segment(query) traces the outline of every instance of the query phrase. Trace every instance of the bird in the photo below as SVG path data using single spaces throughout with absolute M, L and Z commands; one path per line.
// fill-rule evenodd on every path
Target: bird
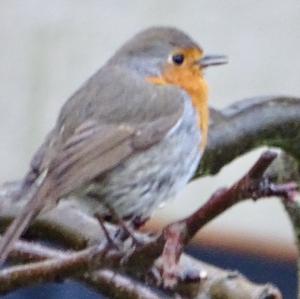
M 33 156 L 29 169 L 23 180 L 19 197 L 26 196 L 27 202 L 25 206 L 8 227 L 0 241 L 0 262 L 6 261 L 15 241 L 23 234 L 35 217 L 53 207 L 63 198 L 78 197 L 83 204 L 93 206 L 92 210 L 104 216 L 135 223 L 137 227 L 145 222 L 160 205 L 176 195 L 188 182 L 195 172 L 203 154 L 207 141 L 209 117 L 208 98 L 208 85 L 204 77 L 205 69 L 210 66 L 228 63 L 225 55 L 205 55 L 203 49 L 186 33 L 174 27 L 155 26 L 145 29 L 135 35 L 121 46 L 104 65 L 81 86 L 64 104 L 53 128 Z

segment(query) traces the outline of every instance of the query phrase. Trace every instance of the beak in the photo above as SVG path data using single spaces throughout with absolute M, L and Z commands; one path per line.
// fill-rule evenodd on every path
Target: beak
M 218 65 L 222 65 L 228 63 L 228 59 L 227 56 L 221 55 L 206 55 L 198 61 L 198 63 L 201 68 L 205 68 L 209 66 Z

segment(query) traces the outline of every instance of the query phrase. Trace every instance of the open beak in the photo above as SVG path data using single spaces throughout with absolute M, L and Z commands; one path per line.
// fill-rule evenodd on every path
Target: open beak
M 222 65 L 228 63 L 228 60 L 227 56 L 221 55 L 206 55 L 198 61 L 198 63 L 201 68 L 205 68 L 209 66 L 220 65 Z

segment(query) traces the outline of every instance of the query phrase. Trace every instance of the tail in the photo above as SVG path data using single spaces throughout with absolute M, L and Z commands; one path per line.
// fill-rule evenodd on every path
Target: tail
M 13 246 L 15 241 L 19 239 L 22 234 L 27 228 L 31 222 L 39 213 L 43 209 L 45 201 L 45 197 L 47 196 L 49 189 L 48 179 L 45 179 L 37 189 L 33 191 L 31 197 L 21 212 L 13 221 L 6 231 L 2 238 L 0 240 L 0 265 L 5 262 Z

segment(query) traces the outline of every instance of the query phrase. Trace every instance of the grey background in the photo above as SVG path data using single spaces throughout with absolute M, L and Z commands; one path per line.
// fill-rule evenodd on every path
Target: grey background
M 232 0 L 179 1 L 175 0 L 157 1 L 146 1 L 54 0 L 50 1 L 32 0 L 0 0 L 0 136 L 1 140 L 0 153 L 0 182 L 20 177 L 25 172 L 31 156 L 53 124 L 62 103 L 128 38 L 141 29 L 153 25 L 173 25 L 186 31 L 203 46 L 207 53 L 228 54 L 231 63 L 226 66 L 208 70 L 207 78 L 211 87 L 210 105 L 220 108 L 238 100 L 258 95 L 283 94 L 299 96 L 300 92 L 299 76 L 300 64 L 300 0 L 246 0 L 242 1 Z M 288 246 L 293 246 L 292 235 L 288 221 L 278 201 L 267 200 L 254 204 L 250 202 L 244 203 L 226 213 L 216 221 L 207 226 L 206 231 L 233 232 L 250 238 L 263 239 L 275 244 L 284 243 Z M 168 220 L 183 216 L 194 209 L 218 187 L 232 182 L 251 164 L 257 155 L 257 151 L 225 168 L 217 178 L 207 178 L 191 184 L 176 200 L 157 213 L 158 218 Z

